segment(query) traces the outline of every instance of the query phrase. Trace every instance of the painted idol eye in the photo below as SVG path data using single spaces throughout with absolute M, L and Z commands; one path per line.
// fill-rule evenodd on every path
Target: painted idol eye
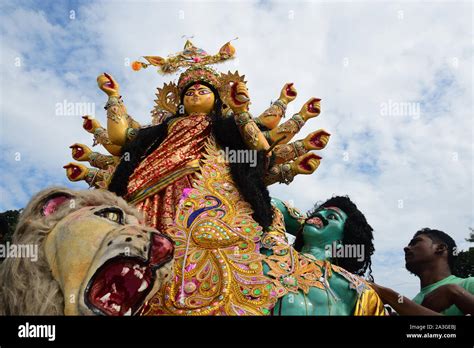
M 197 93 L 200 95 L 204 95 L 212 93 L 210 92 L 212 91 L 205 89 L 207 90 L 201 90 Z

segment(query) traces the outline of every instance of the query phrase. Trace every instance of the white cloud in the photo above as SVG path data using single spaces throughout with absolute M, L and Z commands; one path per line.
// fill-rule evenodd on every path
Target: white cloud
M 181 35 L 194 36 L 195 45 L 215 53 L 223 43 L 235 37 L 238 60 L 217 66 L 219 70 L 238 70 L 246 75 L 252 99 L 252 111 L 257 115 L 276 97 L 285 82 L 295 82 L 299 95 L 292 108 L 296 112 L 311 95 L 322 98 L 322 115 L 307 124 L 299 138 L 318 128 L 326 128 L 332 135 L 327 149 L 321 152 L 323 162 L 315 175 L 297 177 L 291 186 L 277 185 L 271 188 L 272 195 L 291 200 L 305 211 L 316 201 L 324 200 L 335 194 L 347 194 L 357 203 L 375 230 L 375 246 L 374 273 L 378 282 L 413 296 L 418 288 L 417 280 L 403 269 L 402 248 L 419 228 L 427 226 L 445 230 L 465 249 L 468 226 L 473 226 L 472 61 L 470 5 L 466 3 L 280 2 L 259 5 L 251 2 L 212 2 L 184 3 L 115 1 L 81 5 L 76 9 L 76 19 L 58 24 L 50 20 L 47 13 L 24 8 L 2 14 L 2 81 L 1 100 L 2 122 L 2 146 L 9 168 L 2 167 L 2 208 L 16 208 L 43 185 L 65 182 L 62 165 L 70 161 L 68 145 L 76 142 L 91 143 L 91 138 L 81 128 L 81 118 L 54 116 L 55 105 L 64 101 L 96 103 L 96 116 L 105 124 L 104 95 L 95 87 L 95 76 L 104 71 L 112 73 L 121 84 L 124 98 L 130 114 L 143 124 L 149 122 L 156 87 L 169 80 L 150 69 L 135 74 L 124 62 L 146 55 L 165 55 L 180 50 L 184 42 Z M 420 115 L 381 115 L 382 103 L 421 103 Z M 13 167 L 12 156 L 17 152 L 23 153 L 22 167 Z M 15 57 L 21 57 L 22 67 L 14 67 Z M 84 189 L 84 184 L 70 184 Z

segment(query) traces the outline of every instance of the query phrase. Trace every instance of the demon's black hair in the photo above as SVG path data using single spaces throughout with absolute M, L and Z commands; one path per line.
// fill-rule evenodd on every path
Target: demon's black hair
M 368 279 L 373 281 L 371 265 L 371 257 L 374 251 L 372 228 L 368 223 L 363 213 L 359 211 L 356 205 L 346 196 L 335 196 L 321 204 L 316 204 L 313 209 L 307 213 L 307 217 L 311 219 L 321 208 L 332 206 L 337 207 L 346 213 L 347 217 L 344 225 L 342 245 L 364 245 L 364 251 L 363 260 L 359 262 L 357 258 L 333 258 L 332 262 L 349 271 L 363 277 L 368 269 Z M 299 229 L 294 244 L 294 250 L 301 251 L 303 244 L 303 228 Z
M 256 166 L 251 166 L 251 163 L 230 163 L 232 177 L 244 199 L 250 204 L 254 212 L 253 217 L 264 229 L 268 228 L 272 222 L 271 198 L 264 182 L 264 175 L 269 164 L 263 151 L 258 151 Z M 177 114 L 158 125 L 140 129 L 136 137 L 122 148 L 122 159 L 116 169 L 108 189 L 120 196 L 124 196 L 127 192 L 128 179 L 140 162 L 160 145 L 167 135 L 167 126 L 170 121 L 181 115 Z M 205 82 L 198 82 L 212 89 L 215 96 L 215 104 L 210 116 L 213 124 L 213 132 L 219 145 L 224 149 L 237 150 L 248 149 L 241 137 L 240 132 L 232 117 L 222 118 L 222 102 L 216 89 L 211 85 Z M 178 112 L 185 110 L 182 106 L 185 91 L 196 82 L 192 82 L 185 87 L 181 95 Z

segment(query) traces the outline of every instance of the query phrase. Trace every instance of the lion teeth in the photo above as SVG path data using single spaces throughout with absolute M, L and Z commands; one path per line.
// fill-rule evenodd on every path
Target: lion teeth
M 131 313 L 131 308 L 129 308 L 128 311 L 127 310 L 124 314 L 124 316 L 131 316 L 132 312 Z
M 143 280 L 143 281 L 139 289 L 138 288 L 138 292 L 142 292 L 143 291 L 148 287 L 148 282 L 147 284 L 146 280 Z
M 112 303 L 111 307 L 118 312 L 121 310 L 121 306 L 114 303 Z
M 109 293 L 108 293 L 102 297 L 101 296 L 100 300 L 102 303 L 106 303 L 106 301 L 108 301 L 111 295 L 110 291 Z
M 142 279 L 143 279 L 144 276 L 143 275 L 140 271 L 136 270 L 134 270 L 134 274 L 137 278 Z
M 121 275 L 124 276 L 130 271 L 130 268 L 124 266 L 121 272 Z

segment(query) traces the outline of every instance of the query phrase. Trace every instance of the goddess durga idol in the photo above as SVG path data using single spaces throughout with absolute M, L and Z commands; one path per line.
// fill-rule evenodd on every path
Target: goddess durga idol
M 289 184 L 297 174 L 311 175 L 319 166 L 321 159 L 313 150 L 322 150 L 329 140 L 330 134 L 322 129 L 313 132 L 301 140 L 290 142 L 308 120 L 320 115 L 320 98 L 310 98 L 298 112 L 282 123 L 287 106 L 298 95 L 292 82 L 284 85 L 278 99 L 260 115 L 254 118 L 249 111 L 250 98 L 244 77 L 236 73 L 220 73 L 208 66 L 234 58 L 235 48 L 228 42 L 214 55 L 210 55 L 187 40 L 183 51 L 165 58 L 145 55 L 146 62 L 133 62 L 134 71 L 154 65 L 164 74 L 173 74 L 184 68 L 177 83 L 166 83 L 157 92 L 156 106 L 152 112 L 152 126 L 142 126 L 129 115 L 121 97 L 119 84 L 111 75 L 104 73 L 97 77 L 98 87 L 107 94 L 107 129 L 103 128 L 97 120 L 89 116 L 84 116 L 83 128 L 94 135 L 94 144 L 102 144 L 110 155 L 93 152 L 87 145 L 77 143 L 71 146 L 73 159 L 90 163 L 95 169 L 76 162 L 65 165 L 68 178 L 73 181 L 85 180 L 91 187 L 111 190 L 143 212 L 147 224 L 170 236 L 175 242 L 174 280 L 162 288 L 144 309 L 143 314 L 224 315 L 268 315 L 278 299 L 278 295 L 270 279 L 265 276 L 260 250 L 262 235 L 272 233 L 284 236 L 284 226 L 280 212 L 272 206 L 267 187 L 277 182 Z M 238 151 L 256 151 L 256 163 L 239 163 L 222 158 L 221 152 Z

